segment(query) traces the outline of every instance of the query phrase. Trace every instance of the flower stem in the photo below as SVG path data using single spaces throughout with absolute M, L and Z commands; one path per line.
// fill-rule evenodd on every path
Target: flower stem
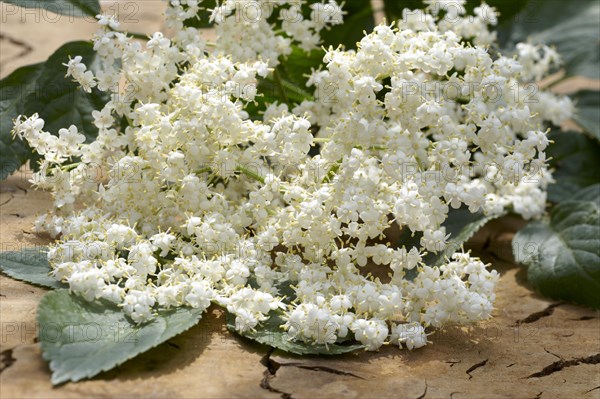
M 250 178 L 259 182 L 263 184 L 265 183 L 265 178 L 257 173 L 250 170 L 243 166 L 239 165 L 236 166 L 236 171 L 240 172 Z
M 314 138 L 313 141 L 315 143 L 326 143 L 331 141 L 331 139 L 329 138 Z
M 285 103 L 289 102 L 285 88 L 280 74 L 278 69 L 276 68 L 273 73 L 274 73 L 274 78 L 276 83 L 278 84 L 282 98 Z

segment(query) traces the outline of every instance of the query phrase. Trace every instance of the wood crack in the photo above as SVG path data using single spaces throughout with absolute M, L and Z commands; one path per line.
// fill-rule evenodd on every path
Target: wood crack
M 339 370 L 328 367 L 322 366 L 310 366 L 295 364 L 284 364 L 280 366 L 287 366 L 299 368 L 308 370 L 324 372 L 334 374 L 348 376 L 364 380 L 364 378 L 353 373 Z
M 0 353 L 0 374 L 5 370 L 14 364 L 16 360 L 13 356 L 13 349 L 8 349 L 1 352 Z
M 260 387 L 270 392 L 280 394 L 282 399 L 293 399 L 292 394 L 277 389 L 271 386 L 270 382 L 275 378 L 277 371 L 281 366 L 279 363 L 271 359 L 271 356 L 274 351 L 274 348 L 272 348 L 261 358 L 260 363 L 267 368 L 266 369 L 263 374 L 263 378 L 260 383 Z
M 10 194 L 10 198 L 5 201 L 1 203 L 0 202 L 0 207 L 5 205 L 12 201 L 14 199 L 14 195 Z
M 21 190 L 26 196 L 28 194 L 28 190 L 27 189 L 22 187 L 18 184 L 16 184 L 17 189 Z
M 576 366 L 582 364 L 600 364 L 600 353 L 583 358 L 578 358 L 569 360 L 565 360 L 561 359 L 545 367 L 540 371 L 532 374 L 525 378 L 533 378 L 539 378 L 547 376 L 560 371 L 566 368 Z
M 181 348 L 180 346 L 170 341 L 167 341 L 167 343 L 169 346 L 180 350 Z
M 585 321 L 592 320 L 596 319 L 596 317 L 590 316 L 582 316 L 582 317 L 574 319 L 570 319 L 572 320 L 575 321 Z
M 14 56 L 4 60 L 5 61 L 0 62 L 0 66 L 4 65 L 9 62 L 25 56 L 29 54 L 33 51 L 33 47 L 27 43 L 6 34 L 7 33 L 0 32 L 0 40 L 5 40 L 14 45 L 23 49 L 18 54 Z
M 551 316 L 553 313 L 555 308 L 564 304 L 560 302 L 556 303 L 550 305 L 543 310 L 538 312 L 533 313 L 526 317 L 517 321 L 516 325 L 533 323 L 545 317 Z
M 469 375 L 469 380 L 473 378 L 473 377 L 471 374 L 471 372 L 475 371 L 477 369 L 486 365 L 489 359 L 485 359 L 485 360 L 475 364 L 469 368 L 466 372 L 467 375 Z
M 425 381 L 425 388 L 423 393 L 418 397 L 415 399 L 424 399 L 427 393 L 428 387 L 427 381 Z
M 271 381 L 275 378 L 278 370 L 282 367 L 293 367 L 306 370 L 321 372 L 345 376 L 365 380 L 365 378 L 356 374 L 349 372 L 332 368 L 331 367 L 314 365 L 314 366 L 302 364 L 303 363 L 280 363 L 272 359 L 271 356 L 275 349 L 271 348 L 261 359 L 260 363 L 266 368 L 265 372 L 263 374 L 263 379 L 261 380 L 260 387 L 274 393 L 280 394 L 282 399 L 293 399 L 292 394 L 275 388 L 271 385 Z M 427 384 L 424 393 L 418 399 L 422 399 L 427 391 Z
M 600 389 L 600 386 L 597 386 L 585 392 L 584 394 L 587 394 L 593 391 Z

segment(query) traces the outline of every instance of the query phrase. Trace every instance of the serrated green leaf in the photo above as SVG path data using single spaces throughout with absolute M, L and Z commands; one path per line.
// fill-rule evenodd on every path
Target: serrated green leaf
M 0 181 L 6 178 L 28 160 L 31 154 L 31 150 L 28 145 L 19 139 L 13 140 L 11 133 L 14 121 L 19 115 L 24 113 L 25 100 L 31 93 L 35 92 L 37 79 L 40 75 L 43 69 L 43 63 L 23 67 L 18 69 L 5 78 L 0 81 Z
M 56 14 L 78 17 L 82 17 L 89 16 L 94 17 L 101 13 L 101 8 L 98 0 L 1 0 L 4 2 L 14 4 L 21 7 L 28 8 L 44 9 L 53 13 Z
M 577 192 L 571 199 L 575 201 L 597 201 L 600 196 L 600 184 L 594 184 Z
M 262 344 L 287 352 L 299 355 L 338 355 L 352 352 L 360 349 L 364 349 L 364 345 L 356 343 L 347 343 L 342 344 L 338 343 L 327 345 L 315 345 L 297 341 L 292 341 L 288 335 L 283 331 L 281 327 L 285 322 L 279 312 L 273 311 L 270 315 L 269 319 L 255 328 L 255 331 L 248 331 L 242 334 L 238 333 L 235 329 L 235 315 L 228 312 L 227 317 L 227 326 L 229 330 L 237 334 Z
M 501 31 L 502 46 L 512 52 L 516 43 L 528 41 L 555 46 L 566 64 L 564 66 L 568 77 L 581 75 L 596 79 L 600 79 L 600 46 L 598 40 L 600 36 L 600 3 L 596 0 L 579 0 L 573 1 L 551 0 L 531 0 L 525 9 L 511 20 Z
M 586 90 L 582 90 L 571 96 L 576 103 L 577 107 L 574 117 L 575 122 L 580 125 L 589 136 L 599 141 L 600 141 L 600 91 Z
M 548 186 L 548 197 L 551 202 L 560 202 L 570 199 L 573 194 L 584 188 L 600 182 L 600 175 L 597 170 L 600 170 L 600 144 L 596 141 L 580 133 L 559 131 L 550 133 L 549 138 L 554 141 L 546 151 L 547 157 L 551 159 L 550 164 L 555 170 L 553 175 L 557 183 Z
M 203 312 L 197 309 L 185 308 L 177 308 L 162 312 L 151 321 L 142 325 L 137 325 L 128 320 L 120 309 L 111 304 L 99 301 L 91 302 L 70 294 L 67 290 L 58 290 L 45 294 L 38 307 L 39 338 L 44 358 L 49 361 L 52 374 L 52 383 L 56 385 L 69 381 L 73 382 L 92 377 L 103 371 L 107 371 L 185 331 L 198 323 Z
M 4 252 L 0 253 L 0 270 L 7 275 L 14 279 L 41 286 L 54 289 L 62 288 L 66 288 L 66 285 L 56 280 L 49 276 L 50 268 L 47 259 L 47 250 L 44 246 L 39 248 L 27 249 L 19 251 Z
M 549 220 L 530 223 L 513 238 L 513 252 L 517 261 L 528 267 L 528 281 L 542 294 L 553 298 L 575 302 L 600 309 L 600 196 L 596 194 L 595 199 L 590 201 L 569 201 L 561 203 L 553 208 Z M 578 198 L 588 198 L 592 193 L 588 192 Z

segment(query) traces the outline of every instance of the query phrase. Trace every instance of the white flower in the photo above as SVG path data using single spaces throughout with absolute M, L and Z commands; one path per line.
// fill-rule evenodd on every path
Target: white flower
M 389 332 L 388 328 L 385 322 L 381 320 L 373 319 L 368 320 L 364 319 L 358 319 L 353 322 L 350 328 L 354 333 L 357 340 L 365 345 L 366 349 L 372 351 L 377 349 L 382 346 L 388 336 Z
M 427 335 L 422 325 L 418 323 L 414 322 L 412 323 L 400 324 L 392 328 L 391 342 L 400 345 L 405 344 L 409 350 L 421 348 L 427 344 Z
M 96 110 L 92 111 L 92 115 L 94 119 L 95 126 L 99 129 L 106 129 L 111 127 L 114 123 L 114 119 L 112 116 L 112 110 L 106 106 L 101 112 Z
M 82 56 L 77 56 L 71 59 L 70 59 L 68 63 L 63 65 L 67 66 L 67 74 L 64 76 L 67 77 L 74 76 L 72 77 L 78 76 L 84 73 L 87 68 L 81 61 L 82 61 Z
M 138 236 L 135 230 L 127 226 L 118 224 L 112 224 L 106 231 L 105 235 L 107 243 L 114 245 L 119 249 L 123 249 L 129 247 L 134 244 Z
M 113 30 L 114 30 L 118 29 L 120 25 L 118 21 L 115 17 L 115 16 L 103 14 L 101 14 L 96 16 L 99 25 L 108 27 Z
M 287 331 L 291 339 L 320 344 L 333 344 L 337 339 L 337 332 L 340 327 L 337 321 L 333 316 L 333 314 L 325 308 L 315 304 L 301 304 L 289 313 L 284 327 Z
M 196 308 L 205 309 L 209 306 L 213 297 L 212 289 L 210 282 L 204 280 L 202 281 L 195 281 L 190 284 L 189 291 L 185 297 L 185 301 L 192 307 Z
M 141 323 L 150 319 L 153 317 L 152 308 L 155 303 L 155 299 L 151 293 L 147 290 L 138 290 L 132 289 L 127 292 L 122 303 L 124 312 L 136 323 Z
M 67 66 L 67 72 L 65 77 L 72 77 L 75 82 L 79 83 L 83 90 L 89 93 L 91 93 L 92 90 L 97 84 L 95 77 L 92 71 L 88 71 L 86 65 L 82 63 L 82 57 L 77 55 L 74 59 L 70 59 L 68 63 L 63 65 Z

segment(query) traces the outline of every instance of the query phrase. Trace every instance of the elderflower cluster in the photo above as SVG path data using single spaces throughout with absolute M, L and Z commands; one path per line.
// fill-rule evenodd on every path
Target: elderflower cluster
M 268 61 L 271 67 L 278 65 L 280 56 L 291 54 L 291 45 L 295 44 L 307 51 L 318 48 L 321 43 L 320 32 L 342 23 L 344 12 L 336 0 L 325 0 L 308 4 L 306 0 L 225 0 L 218 3 L 210 12 L 209 22 L 213 22 L 217 39 L 214 53 L 229 57 L 238 62 L 253 61 L 259 59 Z M 185 28 L 183 22 L 195 18 L 201 5 L 198 0 L 170 0 L 171 6 L 167 14 L 167 26 L 178 31 L 177 37 L 187 37 L 190 42 L 194 42 L 195 36 L 192 28 Z M 280 21 L 283 34 L 274 29 L 273 20 Z M 310 15 L 304 15 L 303 6 L 308 6 Z
M 214 302 L 235 315 L 235 328 L 241 332 L 252 331 L 271 318 L 278 317 L 290 340 L 327 345 L 354 338 L 373 351 L 387 343 L 414 349 L 427 344 L 426 328 L 482 320 L 491 316 L 499 274 L 468 254 L 457 252 L 439 266 L 429 264 L 430 255 L 446 251 L 450 237 L 443 224 L 452 208 L 497 215 L 510 210 L 530 219 L 542 213 L 551 176 L 545 165 L 546 122 L 559 123 L 570 116 L 571 104 L 567 99 L 543 92 L 530 95 L 522 90 L 522 83 L 547 73 L 553 60 L 522 46 L 515 57 L 491 55 L 487 47 L 496 37 L 487 29 L 495 23 L 494 10 L 482 4 L 473 18 L 461 7 L 453 9 L 460 24 L 444 23 L 439 1 L 428 0 L 429 8 L 418 14 L 407 9 L 397 28 L 381 24 L 361 40 L 357 50 L 328 49 L 323 68 L 312 73 L 308 85 L 315 88 L 315 100 L 307 100 L 290 110 L 286 104 L 271 104 L 262 117 L 251 116 L 251 107 L 260 94 L 255 84 L 285 57 L 293 41 L 310 50 L 320 43 L 319 31 L 341 22 L 342 12 L 334 1 L 313 4 L 311 19 L 283 20 L 283 33 L 274 31 L 268 19 L 293 12 L 299 1 L 280 1 L 268 8 L 263 1 L 225 1 L 212 11 L 219 39 L 210 51 L 195 29 L 182 25 L 199 11 L 200 1 L 182 0 L 172 3 L 167 18 L 177 32 L 170 39 L 157 32 L 143 45 L 114 30 L 116 22 L 103 18 L 94 43 L 101 60 L 94 76 L 77 56 L 68 63 L 68 71 L 85 89 L 93 87 L 113 93 L 110 102 L 92 114 L 99 136 L 88 144 L 75 128 L 60 130 L 58 138 L 43 130 L 45 122 L 36 115 L 17 119 L 14 131 L 44 157 L 34 182 L 53 192 L 54 210 L 38 220 L 38 227 L 60 237 L 48 254 L 53 276 L 86 300 L 103 299 L 119 305 L 134 322 L 144 323 L 162 309 L 184 306 L 205 309 Z M 236 20 L 235 9 L 243 6 L 262 11 L 253 22 Z M 138 88 L 127 96 L 113 89 L 124 79 Z M 319 89 L 335 87 L 325 99 Z M 397 235 L 408 240 L 392 242 Z

